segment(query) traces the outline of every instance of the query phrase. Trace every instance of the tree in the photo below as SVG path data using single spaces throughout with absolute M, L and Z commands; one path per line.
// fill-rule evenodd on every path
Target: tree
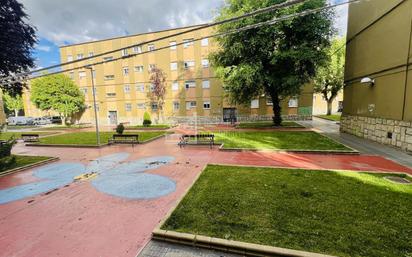
M 44 77 L 33 80 L 31 88 L 31 100 L 35 106 L 41 110 L 49 111 L 50 110 L 58 112 L 65 124 L 67 124 L 69 120 L 72 122 L 71 118 L 77 113 L 82 112 L 85 108 L 85 99 L 83 94 L 72 80 L 67 76 L 63 74 L 57 74 Z
M 321 94 L 324 99 L 327 103 L 327 115 L 331 115 L 332 109 L 332 104 L 334 100 L 342 89 L 344 85 L 344 77 L 345 47 L 345 39 L 342 38 L 333 40 L 331 47 L 327 51 L 328 58 L 328 62 L 324 65 L 318 68 L 317 74 L 314 80 L 314 91 Z
M 23 109 L 23 103 L 21 95 L 12 96 L 8 93 L 4 93 L 3 96 L 3 98 L 4 104 L 8 113 L 9 113 L 12 111 L 14 112 L 14 116 L 17 117 L 19 112 L 19 111 Z
M 31 51 L 32 51 L 36 42 L 35 29 L 34 27 L 27 23 L 28 15 L 25 13 L 23 5 L 15 0 L 2 0 L 0 7 L 0 57 L 0 78 L 8 76 L 12 74 L 28 70 L 30 68 L 34 67 L 34 59 L 31 55 Z M 23 85 L 20 83 L 9 83 L 9 84 L 1 86 L 4 91 L 14 95 L 18 93 L 21 93 Z
M 317 66 L 323 64 L 327 58 L 325 50 L 330 44 L 330 39 L 334 32 L 332 19 L 334 14 L 330 10 L 299 17 L 297 17 L 273 24 L 231 34 L 217 38 L 221 49 L 210 55 L 217 74 L 223 81 L 230 100 L 234 104 L 250 104 L 250 101 L 264 94 L 272 99 L 273 105 L 273 121 L 276 126 L 281 125 L 281 100 L 290 96 L 295 96 L 299 94 L 302 86 L 311 80 L 315 73 Z M 320 7 L 326 5 L 326 0 L 310 0 L 301 4 L 267 14 L 247 18 L 240 21 L 224 24 L 218 27 L 218 32 L 225 32 L 278 17 Z M 227 0 L 227 5 L 220 10 L 218 20 L 224 19 L 282 2 L 281 0 Z
M 158 116 L 158 120 L 160 120 L 160 113 L 163 113 L 164 100 L 166 92 L 166 88 L 165 84 L 166 80 L 166 74 L 160 69 L 156 67 L 151 69 L 150 74 L 150 81 L 152 86 L 150 94 L 150 99 L 157 104 L 158 109 L 157 110 Z

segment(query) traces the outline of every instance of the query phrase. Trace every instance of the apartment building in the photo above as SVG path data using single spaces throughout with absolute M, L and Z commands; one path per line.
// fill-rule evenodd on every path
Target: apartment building
M 214 32 L 210 29 L 203 29 L 190 33 L 135 47 L 65 66 L 65 68 L 73 68 L 100 61 L 123 57 L 123 59 L 93 66 L 93 71 L 86 69 L 78 69 L 65 73 L 73 79 L 85 95 L 88 108 L 82 116 L 80 122 L 88 122 L 93 123 L 94 117 L 92 83 L 92 73 L 96 91 L 97 108 L 100 124 L 107 125 L 113 125 L 123 122 L 134 124 L 141 124 L 145 110 L 150 113 L 154 122 L 165 122 L 174 117 L 190 117 L 195 116 L 213 117 L 219 119 L 225 119 L 234 115 L 253 116 L 272 115 L 272 108 L 270 100 L 263 96 L 259 99 L 253 100 L 249 106 L 232 106 L 225 100 L 223 87 L 221 82 L 214 73 L 208 58 L 210 53 L 218 48 L 217 42 L 211 38 L 192 42 L 192 40 L 207 36 Z M 60 47 L 60 55 L 62 63 L 85 58 L 101 53 L 171 35 L 193 27 L 180 28 L 89 42 Z M 295 98 L 285 99 L 283 106 L 284 115 L 311 115 L 313 87 L 308 85 L 303 90 L 301 95 Z M 159 113 L 159 107 L 150 97 L 152 86 L 150 82 L 150 70 L 155 67 L 161 69 L 166 75 L 166 93 L 163 111 Z M 30 102 L 30 92 L 26 91 L 24 96 L 25 110 L 28 116 L 41 116 L 42 112 L 38 111 Z M 140 55 L 129 57 L 130 55 L 140 53 Z
M 412 151 L 412 44 L 412 0 L 376 0 L 372 1 L 363 1 L 350 5 L 349 10 L 345 73 L 344 106 L 341 128 L 342 131 L 382 143 Z

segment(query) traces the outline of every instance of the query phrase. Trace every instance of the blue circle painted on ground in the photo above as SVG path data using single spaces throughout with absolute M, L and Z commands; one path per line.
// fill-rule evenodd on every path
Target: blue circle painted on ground
M 135 174 L 127 174 L 107 176 L 100 176 L 96 179 L 92 181 L 93 186 L 99 191 L 110 195 L 130 199 L 151 199 L 164 196 L 176 190 L 176 183 L 172 180 L 166 177 L 158 175 L 141 173 Z

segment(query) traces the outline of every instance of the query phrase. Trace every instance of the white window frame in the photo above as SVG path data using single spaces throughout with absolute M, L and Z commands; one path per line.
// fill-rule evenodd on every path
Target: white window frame
M 143 83 L 138 83 L 140 84 L 136 84 L 136 91 L 140 92 L 144 92 L 145 91 L 145 87 Z
M 173 109 L 174 111 L 178 111 L 180 108 L 180 102 L 176 101 L 174 101 L 173 104 Z
M 109 61 L 113 60 L 113 56 L 106 56 L 108 57 L 103 57 L 103 61 Z
M 211 109 L 211 105 L 210 100 L 208 101 L 204 101 L 203 104 L 203 109 L 207 109 L 205 110 Z M 208 104 L 208 108 L 207 106 Z
M 144 66 L 142 65 L 138 65 L 134 67 L 134 71 L 137 72 L 142 73 L 144 70 Z
M 186 48 L 187 48 L 193 45 L 194 43 L 193 38 L 189 38 L 191 39 L 184 39 L 183 42 L 183 47 Z
M 74 78 L 74 72 L 69 72 L 69 78 L 73 80 Z
M 78 61 L 79 60 L 80 60 L 84 58 L 84 55 L 81 53 L 76 55 L 78 56 L 76 57 Z
M 67 62 L 69 62 L 73 61 L 73 56 L 71 55 L 67 55 Z
M 204 47 L 209 45 L 209 39 L 207 38 L 203 38 L 201 41 L 201 46 Z
M 155 49 L 155 45 L 153 44 L 148 44 L 148 51 L 154 51 Z
M 176 71 L 178 68 L 178 63 L 176 62 L 171 62 L 170 65 L 170 70 L 172 71 Z
M 184 67 L 185 69 L 189 69 L 195 67 L 195 61 L 184 61 Z
M 128 49 L 122 49 L 121 51 L 121 55 L 124 56 L 128 56 Z
M 254 109 L 258 109 L 259 107 L 259 99 L 253 99 L 251 102 L 251 107 L 249 108 Z
M 192 88 L 196 88 L 196 82 L 194 81 L 185 81 L 185 88 L 187 89 Z
M 288 107 L 291 108 L 298 108 L 298 103 L 299 105 L 298 100 L 298 98 L 296 97 L 292 98 L 290 98 L 288 102 Z
M 130 103 L 125 103 L 125 111 L 127 112 L 131 112 L 132 110 L 132 104 Z
M 178 91 L 179 89 L 179 83 L 177 82 L 173 82 L 172 85 L 172 91 Z
M 156 64 L 149 64 L 149 71 L 152 71 L 155 67 L 156 69 Z
M 197 107 L 197 105 L 196 101 L 186 101 L 186 110 L 190 110 Z
M 136 105 L 137 109 L 146 109 L 146 104 L 144 103 L 137 103 L 137 107 Z
M 78 74 L 80 80 L 84 78 L 86 78 L 86 76 L 87 76 L 85 71 L 79 71 Z
M 209 60 L 207 59 L 202 59 L 201 64 L 202 62 L 202 67 L 204 68 L 208 68 L 209 66 Z
M 176 50 L 177 48 L 177 42 L 175 41 L 171 41 L 169 42 L 170 50 Z
M 123 76 L 128 76 L 129 74 L 129 67 L 124 67 L 122 68 L 123 74 Z
M 266 100 L 266 105 L 271 106 L 273 106 L 273 103 L 271 98 L 269 97 L 267 97 Z
M 209 89 L 210 87 L 210 81 L 208 80 L 203 80 L 202 83 L 202 88 L 205 89 Z
M 94 53 L 93 52 L 89 52 L 88 55 L 89 57 L 93 57 L 94 55 Z
M 156 111 L 158 110 L 158 103 L 152 102 L 151 105 L 151 110 Z M 156 106 L 156 108 L 152 108 L 155 106 Z
M 129 94 L 130 92 L 130 85 L 129 84 L 125 84 L 124 87 L 124 93 Z
M 116 93 L 114 92 L 108 92 L 110 93 L 106 93 L 106 97 L 112 98 L 116 97 Z
M 142 47 L 140 46 L 136 46 L 134 47 L 133 48 L 133 52 L 136 53 L 142 53 Z

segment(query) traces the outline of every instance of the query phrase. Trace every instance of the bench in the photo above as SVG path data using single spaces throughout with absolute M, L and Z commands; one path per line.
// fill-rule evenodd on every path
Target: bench
M 181 136 L 180 141 L 178 144 L 180 147 L 184 147 L 186 145 L 209 145 L 211 149 L 214 144 L 214 134 L 202 134 L 188 135 L 186 134 Z
M 24 142 L 39 142 L 39 134 L 21 134 L 21 137 Z
M 130 144 L 134 145 L 135 144 L 139 144 L 138 137 L 140 135 L 136 134 L 114 134 L 112 138 L 112 139 L 109 140 L 109 144 Z

